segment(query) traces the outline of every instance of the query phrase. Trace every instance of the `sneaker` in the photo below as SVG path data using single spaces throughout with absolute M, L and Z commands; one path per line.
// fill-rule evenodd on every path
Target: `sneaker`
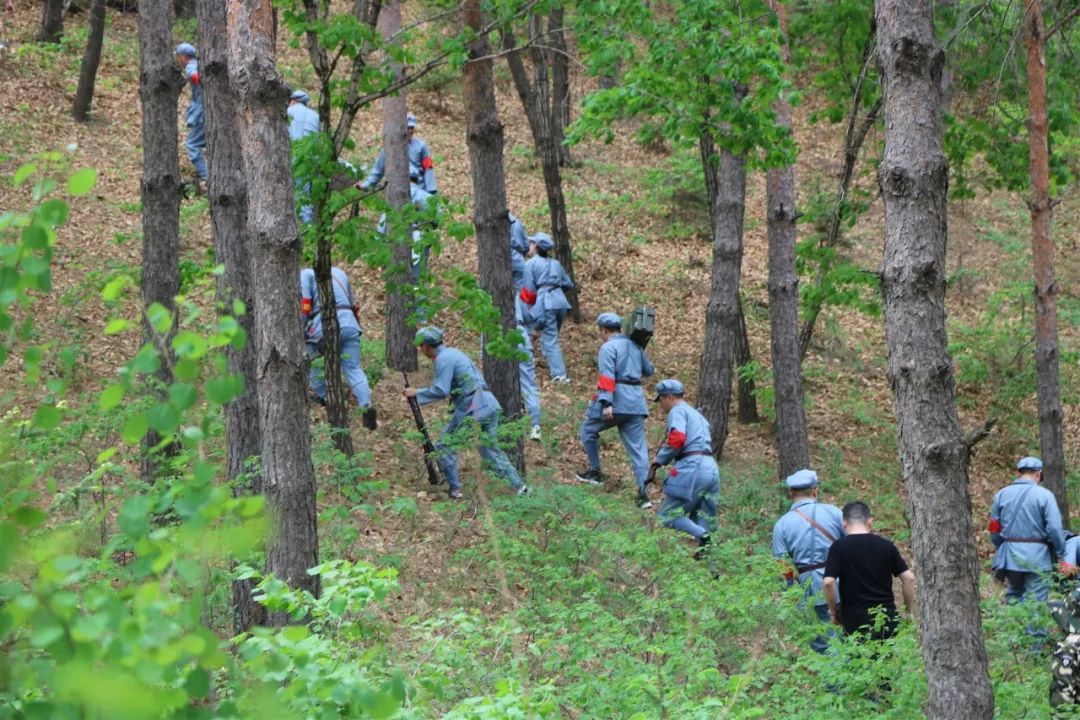
M 449 499 L 454 500 L 459 500 L 464 499 L 464 495 L 460 489 L 450 489 L 448 495 Z
M 644 487 L 638 490 L 637 499 L 639 509 L 646 510 L 653 508 L 653 504 L 647 490 Z
M 576 474 L 576 479 L 581 482 L 592 485 L 602 485 L 602 476 L 599 470 L 591 469 L 582 471 L 578 471 Z
M 552 378 L 552 382 L 556 384 L 560 384 L 567 385 L 571 383 L 570 379 L 565 375 L 560 375 Z
M 515 491 L 516 495 L 521 496 L 530 494 L 530 488 L 526 485 L 522 485 Z
M 363 410 L 362 417 L 363 424 L 365 428 L 371 431 L 376 430 L 378 426 L 377 421 L 377 413 L 374 406 L 369 406 Z
M 533 425 L 531 431 L 530 436 L 530 440 L 535 441 L 541 441 L 541 429 L 539 425 Z

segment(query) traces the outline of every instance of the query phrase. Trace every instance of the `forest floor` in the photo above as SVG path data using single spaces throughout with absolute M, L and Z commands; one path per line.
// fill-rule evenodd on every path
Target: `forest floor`
M 453 505 L 427 486 L 418 451 L 404 437 L 411 423 L 395 377 L 380 372 L 381 358 L 367 356 L 381 428 L 369 434 L 355 418 L 353 433 L 365 477 L 363 502 L 337 487 L 339 469 L 322 460 L 322 554 L 395 566 L 402 589 L 384 619 L 412 629 L 388 642 L 414 663 L 438 662 L 437 648 L 461 630 L 436 630 L 439 619 L 477 612 L 492 621 L 535 600 L 538 582 L 561 588 L 545 569 L 529 565 L 508 536 L 518 529 L 557 532 L 575 517 L 619 524 L 681 558 L 690 557 L 681 540 L 631 505 L 629 466 L 616 436 L 604 438 L 604 470 L 623 479 L 619 491 L 576 487 L 572 474 L 585 463 L 576 432 L 593 385 L 598 340 L 591 319 L 604 310 L 626 313 L 641 302 L 657 307 L 658 331 L 649 351 L 660 377 L 678 377 L 695 397 L 709 283 L 711 241 L 695 148 L 642 147 L 625 124 L 610 145 L 590 141 L 573 149 L 576 165 L 564 174 L 584 322 L 564 326 L 562 344 L 572 385 L 552 385 L 538 353 L 545 437 L 527 448 L 528 482 L 539 492 L 516 507 L 505 488 L 479 479 L 478 456 L 461 454 L 467 502 Z M 135 336 L 106 337 L 102 330 L 119 309 L 102 304 L 99 291 L 114 276 L 139 273 L 141 238 L 138 51 L 135 15 L 111 12 L 90 124 L 75 124 L 69 113 L 86 33 L 84 13 L 70 18 L 60 47 L 42 48 L 31 43 L 40 10 L 24 0 L 0 28 L 9 45 L 0 60 L 0 172 L 7 176 L 36 153 L 78 144 L 74 164 L 98 169 L 96 193 L 72 204 L 71 218 L 58 243 L 53 292 L 36 306 L 41 340 L 80 349 L 75 389 L 86 400 L 138 349 Z M 1015 458 L 1037 452 L 1038 433 L 1031 365 L 1033 316 L 1028 219 L 1022 196 L 997 191 L 950 205 L 947 303 L 963 426 L 976 427 L 992 414 L 1002 417 L 998 429 L 978 446 L 970 471 L 976 541 L 984 561 L 992 552 L 982 526 L 993 492 L 1011 480 Z M 826 500 L 840 504 L 856 498 L 870 501 L 881 531 L 908 546 L 881 315 L 831 307 L 824 312 L 804 367 L 811 451 Z M 775 474 L 776 446 L 769 419 L 769 353 L 764 173 L 748 176 L 743 291 L 764 421 L 746 426 L 733 420 L 724 453 L 721 521 L 729 560 L 766 554 L 771 526 L 787 504 Z M 1080 253 L 1080 200 L 1069 194 L 1054 212 L 1068 468 L 1080 461 L 1080 415 L 1075 354 L 1080 336 Z M 409 93 L 409 106 L 434 154 L 441 195 L 469 205 L 471 180 L 458 82 L 448 79 L 442 86 Z M 497 68 L 499 110 L 506 128 L 507 200 L 531 233 L 547 229 L 546 195 L 527 126 L 504 65 Z M 808 124 L 805 106 L 796 112 L 799 202 L 834 192 L 841 160 L 842 128 Z M 881 266 L 882 210 L 871 163 L 862 161 L 856 183 L 872 207 L 845 236 L 845 251 L 868 272 Z M 206 201 L 186 200 L 181 211 L 183 264 L 191 273 L 208 264 L 211 242 Z M 378 272 L 359 264 L 346 267 L 364 309 L 365 351 L 380 349 L 383 294 Z M 381 116 L 376 106 L 361 112 L 354 127 L 355 165 L 372 162 L 380 144 Z M 435 275 L 451 267 L 476 270 L 475 244 L 449 241 L 431 264 Z M 282 69 L 287 81 L 303 88 L 311 79 L 303 52 L 282 45 Z M 432 319 L 448 331 L 449 342 L 475 354 L 477 343 L 446 313 Z M 0 185 L 0 208 L 25 206 L 25 192 Z M 25 403 L 38 391 L 3 380 L 0 386 Z M 565 717 L 592 716 L 583 701 L 559 704 Z M 663 435 L 663 419 L 656 413 L 647 421 L 651 448 Z M 635 567 L 613 569 L 614 589 L 635 581 Z M 761 655 L 771 636 L 764 629 L 748 643 L 750 657 Z M 514 654 L 533 654 L 530 644 L 506 630 Z M 612 529 L 610 538 L 596 534 L 597 549 L 629 540 Z M 58 480 L 75 481 L 85 469 L 57 467 Z M 478 644 L 474 651 L 496 664 L 500 648 Z M 458 695 L 488 692 L 478 675 Z M 869 158 L 883 142 L 879 128 L 866 141 Z M 590 79 L 576 77 L 575 98 L 592 88 Z M 326 438 L 321 413 L 312 412 L 319 437 Z M 1076 506 L 1076 473 L 1070 474 L 1070 492 Z M 184 174 L 192 173 L 182 149 L 178 144 Z M 559 537 L 580 540 L 580 527 Z M 421 358 L 421 376 L 430 374 L 430 364 Z M 988 597 L 1000 591 L 986 581 Z M 90 460 L 100 447 L 85 448 Z

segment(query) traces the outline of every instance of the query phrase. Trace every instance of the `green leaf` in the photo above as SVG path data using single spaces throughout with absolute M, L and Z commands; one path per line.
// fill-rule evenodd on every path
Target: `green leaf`
M 58 199 L 51 199 L 42 204 L 39 210 L 39 214 L 42 219 L 52 227 L 58 227 L 62 225 L 67 221 L 69 214 L 69 206 L 65 201 Z
M 189 359 L 181 359 L 175 364 L 174 373 L 175 377 L 179 380 L 188 381 L 193 381 L 197 379 L 199 374 L 199 365 L 197 361 Z
M 98 403 L 100 410 L 109 410 L 119 405 L 124 396 L 125 392 L 124 388 L 118 384 L 113 384 L 100 393 Z
M 206 383 L 206 395 L 212 402 L 223 405 L 227 404 L 236 396 L 235 383 L 231 376 L 213 378 Z
M 179 423 L 179 414 L 175 408 L 170 404 L 161 403 L 150 408 L 147 414 L 149 426 L 162 435 L 167 435 L 175 431 Z
M 39 429 L 48 431 L 54 429 L 60 424 L 61 418 L 61 412 L 53 405 L 44 405 L 39 407 L 33 418 L 33 425 Z
M 32 176 L 37 169 L 36 163 L 28 163 L 19 167 L 14 173 L 12 181 L 14 186 L 17 187 L 23 184 L 28 178 Z
M 42 510 L 38 508 L 30 506 L 21 506 L 12 513 L 13 520 L 18 524 L 25 527 L 35 527 L 41 524 L 47 517 L 46 513 Z
M 120 528 L 129 538 L 138 539 L 144 536 L 150 530 L 150 523 L 148 515 L 150 506 L 148 498 L 143 495 L 133 495 L 125 502 L 118 516 L 118 523 Z
M 149 422 L 145 413 L 137 413 L 126 420 L 121 431 L 121 437 L 129 444 L 138 444 L 146 434 L 149 428 Z
M 210 680 L 208 672 L 204 669 L 200 667 L 196 667 L 186 676 L 184 687 L 187 694 L 190 699 L 195 700 L 201 699 L 208 696 L 210 688 Z
M 172 324 L 172 315 L 170 311 L 160 303 L 154 302 L 147 309 L 147 317 L 153 329 L 160 335 L 165 335 L 169 330 Z
M 132 367 L 136 372 L 141 373 L 148 374 L 156 372 L 160 367 L 161 362 L 157 351 L 151 344 L 147 343 L 140 350 L 136 356 L 132 361 Z
M 120 276 L 113 279 L 106 284 L 101 293 L 104 300 L 111 302 L 117 300 L 122 292 L 131 282 L 127 276 Z
M 195 387 L 189 384 L 181 382 L 177 382 L 172 384 L 169 388 L 169 393 L 170 401 L 181 411 L 186 410 L 193 406 L 197 399 L 197 392 Z
M 77 171 L 68 178 L 68 190 L 71 195 L 80 196 L 89 193 L 96 183 L 97 171 L 93 168 L 85 168 Z
M 121 318 L 117 318 L 110 321 L 105 327 L 104 332 L 107 335 L 115 335 L 120 333 L 127 329 L 130 324 L 128 320 Z
M 48 245 L 48 235 L 44 229 L 37 225 L 29 225 L 22 230 L 21 239 L 24 245 L 28 248 L 34 250 L 45 249 Z

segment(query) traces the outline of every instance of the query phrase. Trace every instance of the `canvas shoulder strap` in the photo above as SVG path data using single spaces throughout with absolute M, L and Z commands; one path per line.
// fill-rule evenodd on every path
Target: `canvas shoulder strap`
M 831 534 L 820 524 L 810 516 L 796 508 L 792 508 L 793 511 L 804 519 L 815 529 L 825 537 L 830 542 L 835 542 L 836 538 Z
M 354 303 L 350 292 L 338 278 L 332 274 L 331 277 L 334 283 L 342 290 L 346 297 L 350 308 L 351 308 Z

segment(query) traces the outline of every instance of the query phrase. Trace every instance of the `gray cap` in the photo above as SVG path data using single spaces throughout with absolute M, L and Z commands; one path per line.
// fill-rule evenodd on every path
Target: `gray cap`
M 1041 471 L 1043 468 L 1043 463 L 1039 458 L 1032 456 L 1028 456 L 1019 460 L 1016 466 L 1017 471 L 1031 470 L 1029 471 Z
M 622 319 L 617 314 L 610 312 L 604 312 L 599 315 L 596 322 L 598 326 L 610 329 L 621 329 L 622 323 Z
M 442 344 L 444 335 L 443 331 L 439 328 L 432 326 L 427 326 L 422 328 L 416 333 L 415 342 L 418 345 L 427 345 L 433 347 Z
M 801 469 L 788 476 L 785 481 L 788 488 L 792 490 L 801 490 L 810 489 L 818 486 L 818 477 L 815 471 L 808 469 Z
M 175 53 L 177 55 L 185 55 L 193 58 L 197 57 L 196 48 L 189 43 L 184 42 L 176 46 Z
M 661 395 L 684 396 L 684 386 L 678 379 L 666 379 L 659 382 L 656 387 L 656 395 L 653 401 L 658 401 Z
M 554 248 L 554 243 L 551 237 L 547 233 L 539 232 L 534 235 L 529 237 L 530 242 L 536 243 L 539 249 L 545 252 L 549 251 Z
M 408 113 L 406 119 L 406 125 L 408 129 L 416 128 L 417 124 L 417 119 L 415 115 L 411 113 Z
M 294 100 L 306 105 L 310 101 L 310 97 L 308 93 L 301 89 L 297 89 L 292 92 L 290 96 L 290 100 Z

